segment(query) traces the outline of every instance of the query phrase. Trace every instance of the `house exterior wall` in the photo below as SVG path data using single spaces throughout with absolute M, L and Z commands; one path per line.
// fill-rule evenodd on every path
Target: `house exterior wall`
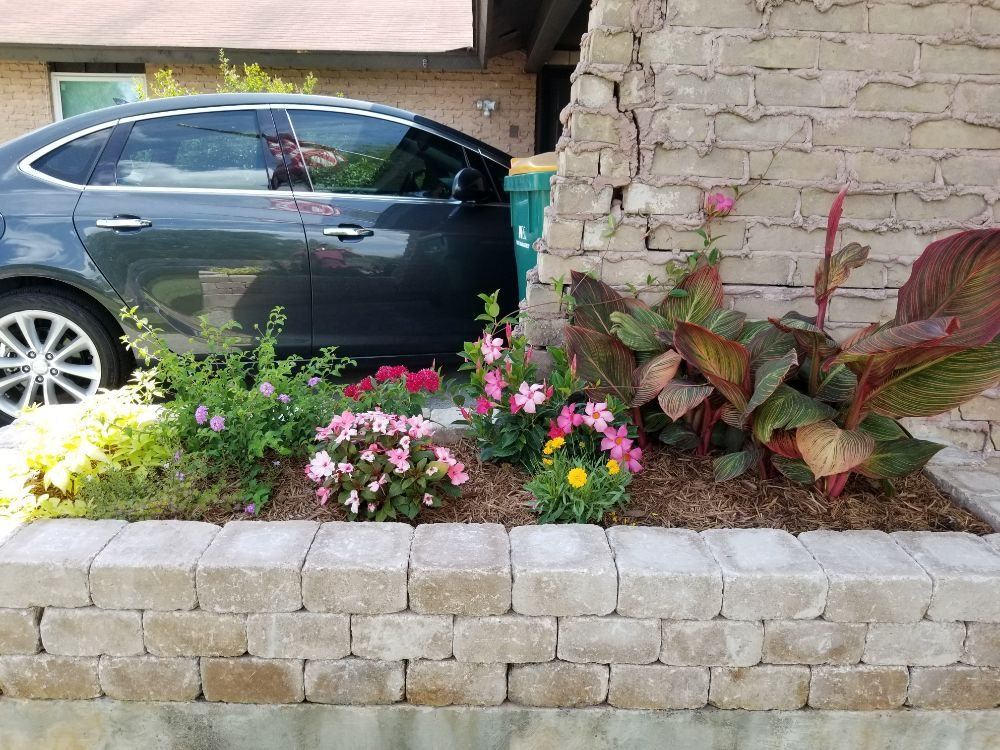
M 935 239 L 961 229 L 997 225 L 1000 217 L 1000 10 L 998 2 L 844 0 L 835 5 L 826 0 L 594 0 L 568 109 L 538 267 L 539 282 L 530 289 L 528 302 L 535 318 L 528 331 L 538 345 L 558 342 L 562 323 L 550 283 L 574 270 L 593 270 L 612 285 L 643 284 L 647 276 L 663 280 L 665 262 L 700 247 L 701 206 L 707 191 L 740 187 L 742 195 L 729 219 L 717 229 L 725 257 L 720 268 L 731 305 L 757 319 L 796 310 L 808 314 L 816 312 L 809 285 L 822 249 L 828 209 L 839 186 L 851 182 L 839 241 L 871 245 L 871 259 L 832 300 L 828 315 L 834 334 L 843 337 L 869 322 L 893 317 L 897 293 L 923 247 Z M 922 428 L 973 450 L 1000 448 L 998 400 L 988 397 L 957 411 Z M 602 236 L 610 213 L 621 219 L 613 237 Z
M 0 144 L 50 122 L 53 118 L 50 80 L 47 65 L 39 62 L 7 61 L 0 59 L 0 123 Z

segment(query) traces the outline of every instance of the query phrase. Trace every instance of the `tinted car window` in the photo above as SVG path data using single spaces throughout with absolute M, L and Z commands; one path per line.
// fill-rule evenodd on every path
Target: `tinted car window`
M 268 190 L 262 139 L 259 133 L 256 114 L 253 110 L 236 110 L 171 116 L 138 121 L 134 123 L 116 167 L 116 183 L 125 186 Z
M 438 198 L 450 198 L 453 177 L 461 169 L 467 166 L 463 148 L 457 144 L 418 128 L 378 118 L 344 113 L 304 110 L 290 110 L 289 115 L 299 143 L 299 151 L 293 158 L 297 166 L 305 164 L 315 191 L 322 192 Z
M 75 139 L 53 150 L 34 161 L 32 167 L 36 170 L 51 177 L 79 185 L 86 184 L 111 132 L 111 127 Z
M 482 158 L 491 179 L 502 201 L 509 203 L 509 194 L 504 187 L 504 178 L 508 175 L 509 171 L 507 167 L 484 156 Z

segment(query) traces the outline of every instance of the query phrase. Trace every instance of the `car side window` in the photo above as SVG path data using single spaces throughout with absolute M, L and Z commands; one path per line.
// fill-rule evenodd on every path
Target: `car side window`
M 50 177 L 81 186 L 86 184 L 104 148 L 112 129 L 109 127 L 77 138 L 66 143 L 36 159 L 31 165 L 33 169 Z
M 292 154 L 292 169 L 307 169 L 315 191 L 367 195 L 417 197 L 443 199 L 450 198 L 453 178 L 459 170 L 467 166 L 464 150 L 460 145 L 422 129 L 375 117 L 337 112 L 289 109 L 288 113 L 298 140 L 298 149 Z
M 116 184 L 123 186 L 178 188 L 268 190 L 268 183 L 263 142 L 259 132 L 256 112 L 252 110 L 232 110 L 167 116 L 135 121 L 116 166 Z

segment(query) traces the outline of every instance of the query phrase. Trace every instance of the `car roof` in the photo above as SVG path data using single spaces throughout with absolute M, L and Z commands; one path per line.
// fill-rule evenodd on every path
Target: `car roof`
M 500 150 L 448 126 L 404 110 L 361 100 L 315 95 L 263 93 L 239 94 L 202 94 L 154 99 L 112 106 L 79 115 L 45 126 L 0 146 L 0 154 L 13 150 L 23 154 L 29 153 L 51 142 L 87 128 L 117 119 L 176 110 L 238 105 L 309 105 L 334 106 L 387 115 L 432 128 L 469 147 L 479 149 L 497 159 L 509 162 L 509 155 Z

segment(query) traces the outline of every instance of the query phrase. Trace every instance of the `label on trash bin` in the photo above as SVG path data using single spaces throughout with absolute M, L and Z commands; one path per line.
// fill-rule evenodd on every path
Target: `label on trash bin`
M 532 244 L 528 239 L 528 234 L 526 226 L 522 225 L 518 225 L 517 230 L 517 237 L 514 243 L 519 247 L 527 249 L 532 249 Z

